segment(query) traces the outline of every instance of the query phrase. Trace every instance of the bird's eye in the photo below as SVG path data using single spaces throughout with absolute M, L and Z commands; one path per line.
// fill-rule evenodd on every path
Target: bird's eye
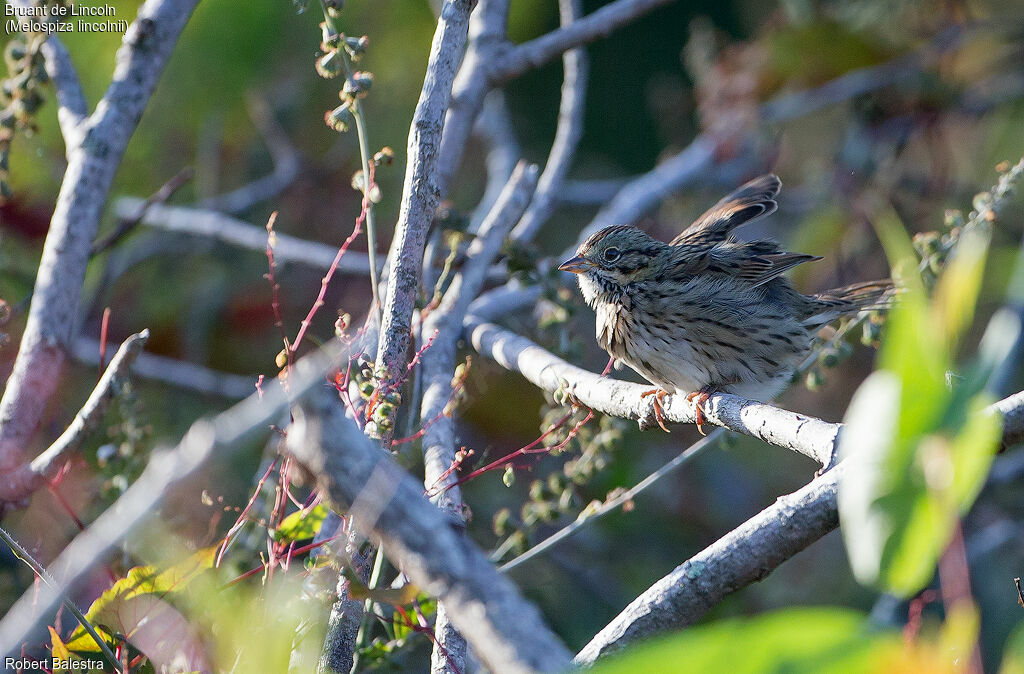
M 604 251 L 604 259 L 609 262 L 613 262 L 621 257 L 621 253 L 619 249 L 614 247 L 610 247 Z

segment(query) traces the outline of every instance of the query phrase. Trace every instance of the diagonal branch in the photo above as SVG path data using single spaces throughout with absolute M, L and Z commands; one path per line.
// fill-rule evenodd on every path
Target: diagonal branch
M 11 471 L 23 462 L 33 434 L 57 386 L 76 323 L 77 308 L 90 251 L 112 180 L 125 150 L 173 48 L 197 0 L 149 0 L 140 8 L 138 17 L 129 28 L 118 51 L 112 82 L 93 114 L 82 125 L 80 137 L 66 138 L 68 165 L 44 245 L 31 306 L 15 364 L 0 403 L 0 471 Z M 81 110 L 77 96 L 69 94 L 64 97 L 69 110 Z M 19 501 L 27 494 L 0 492 L 0 501 Z
M 513 46 L 505 38 L 508 0 L 481 1 L 479 23 L 453 92 L 451 109 L 446 120 L 439 164 L 439 183 L 442 193 L 446 193 L 457 170 L 474 122 L 489 91 L 528 71 L 555 59 L 562 53 L 600 39 L 658 7 L 667 4 L 673 0 L 616 0 L 589 15 L 529 42 Z
M 762 579 L 782 563 L 838 526 L 837 496 L 839 480 L 847 467 L 843 461 L 791 495 L 781 497 L 771 506 L 747 521 L 675 569 L 635 599 L 576 656 L 575 662 L 584 666 L 635 641 L 669 629 L 677 629 L 693 624 L 726 596 Z M 988 412 L 997 412 L 1003 415 L 1003 443 L 1010 444 L 1024 436 L 1024 391 L 989 406 Z
M 464 328 L 476 350 L 506 368 L 520 373 L 535 385 L 548 392 L 564 391 L 586 407 L 609 415 L 638 420 L 643 428 L 653 426 L 653 401 L 639 395 L 650 387 L 608 378 L 569 364 L 531 341 L 495 325 L 470 316 L 464 323 Z M 718 393 L 711 395 L 704 411 L 708 422 L 802 454 L 827 467 L 833 464 L 836 441 L 842 426 L 734 395 Z M 667 396 L 662 403 L 666 420 L 676 423 L 695 423 L 694 405 L 679 396 Z
M 73 421 L 59 438 L 29 464 L 30 471 L 40 482 L 52 476 L 71 452 L 76 451 L 84 442 L 88 433 L 95 429 L 113 398 L 117 395 L 116 383 L 128 376 L 131 367 L 140 354 L 149 337 L 149 330 L 144 330 L 129 337 L 120 347 L 110 361 L 98 383 Z
M 356 529 L 379 544 L 388 557 L 396 562 L 413 583 L 443 603 L 451 619 L 489 669 L 496 672 L 564 671 L 569 665 L 570 654 L 543 622 L 538 610 L 522 598 L 512 583 L 498 573 L 483 554 L 447 516 L 424 499 L 422 484 L 403 471 L 374 442 L 363 435 L 329 392 L 323 392 L 296 410 L 288 438 L 290 450 L 317 476 L 321 487 L 337 507 L 346 508 Z
M 638 597 L 592 639 L 575 658 L 575 664 L 586 665 L 637 640 L 665 631 L 693 624 L 727 595 L 763 578 L 782 563 L 838 526 L 837 493 L 838 479 L 845 466 L 841 463 L 793 494 L 781 497 L 773 504 L 673 570 Z
M 78 586 L 89 571 L 127 535 L 156 509 L 169 489 L 192 475 L 214 456 L 222 459 L 241 446 L 244 439 L 278 421 L 293 401 L 315 388 L 323 388 L 326 373 L 337 365 L 341 357 L 341 347 L 336 343 L 297 361 L 288 380 L 288 392 L 276 378 L 265 387 L 262 396 L 255 393 L 212 419 L 206 418 L 196 421 L 175 448 L 154 452 L 141 476 L 84 531 L 76 536 L 49 567 L 55 583 L 27 589 L 0 621 L 0 655 L 17 653 L 32 636 L 37 617 L 49 613 L 61 595 Z
M 391 273 L 384 306 L 377 355 L 377 375 L 382 386 L 393 387 L 403 373 L 410 339 L 411 317 L 419 284 L 426 235 L 441 196 L 436 171 L 443 126 L 456 72 L 463 55 L 473 0 L 445 0 L 433 41 L 421 95 L 414 114 L 409 136 L 406 172 L 399 217 L 389 258 Z M 385 446 L 389 443 L 391 434 L 389 429 L 382 432 Z
M 581 19 L 542 36 L 508 49 L 491 65 L 490 82 L 494 86 L 520 76 L 532 69 L 537 68 L 556 58 L 565 51 L 587 44 L 608 36 L 616 30 L 635 21 L 640 17 L 661 6 L 669 4 L 674 0 L 616 0 Z

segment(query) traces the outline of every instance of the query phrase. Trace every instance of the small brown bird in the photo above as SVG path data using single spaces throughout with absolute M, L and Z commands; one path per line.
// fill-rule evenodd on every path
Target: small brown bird
M 608 226 L 587 239 L 558 269 L 576 273 L 584 299 L 596 312 L 597 341 L 613 357 L 625 363 L 658 387 L 642 395 L 655 395 L 654 413 L 660 426 L 666 430 L 660 400 L 669 393 L 686 393 L 688 401 L 697 398 L 697 423 L 699 431 L 704 420 L 701 405 L 716 391 L 764 400 L 776 395 L 789 382 L 795 369 L 810 351 L 812 338 L 821 328 L 842 317 L 890 306 L 893 286 L 889 280 L 860 283 L 809 296 L 796 291 L 782 274 L 798 265 L 821 257 L 784 251 L 771 240 L 739 241 L 730 236 L 735 227 L 775 212 L 781 183 L 776 175 L 765 175 L 750 181 L 717 203 L 667 245 L 633 226 Z

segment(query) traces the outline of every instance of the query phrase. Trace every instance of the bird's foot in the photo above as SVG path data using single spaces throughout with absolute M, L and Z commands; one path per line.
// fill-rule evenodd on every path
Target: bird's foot
M 663 431 L 670 434 L 670 430 L 666 427 L 665 422 L 664 413 L 661 401 L 669 393 L 665 390 L 660 388 L 655 388 L 641 393 L 641 398 L 645 398 L 654 395 L 653 406 L 654 415 L 657 423 Z
M 710 387 L 703 387 L 686 395 L 687 402 L 694 402 L 695 408 L 695 422 L 698 432 L 702 435 L 706 435 L 702 427 L 707 421 L 703 407 L 707 402 L 711 394 L 716 391 Z

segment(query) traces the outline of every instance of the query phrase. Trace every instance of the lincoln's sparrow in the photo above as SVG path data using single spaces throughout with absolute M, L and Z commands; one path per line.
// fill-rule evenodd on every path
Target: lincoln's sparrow
M 576 273 L 585 300 L 597 312 L 597 341 L 613 357 L 625 363 L 659 387 L 643 395 L 655 394 L 655 417 L 664 429 L 660 399 L 671 392 L 688 394 L 688 399 L 698 398 L 697 423 L 703 423 L 701 407 L 711 392 L 720 391 L 757 399 L 771 398 L 788 383 L 796 367 L 809 351 L 814 333 L 843 316 L 884 308 L 892 301 L 892 283 L 888 280 L 860 283 L 813 295 L 799 294 L 781 274 L 802 263 L 822 258 L 783 251 L 773 240 L 739 241 L 729 235 L 735 227 L 775 211 L 781 182 L 775 175 L 766 175 L 749 182 L 719 202 L 667 245 L 632 226 L 608 226 L 592 236 L 559 269 Z

